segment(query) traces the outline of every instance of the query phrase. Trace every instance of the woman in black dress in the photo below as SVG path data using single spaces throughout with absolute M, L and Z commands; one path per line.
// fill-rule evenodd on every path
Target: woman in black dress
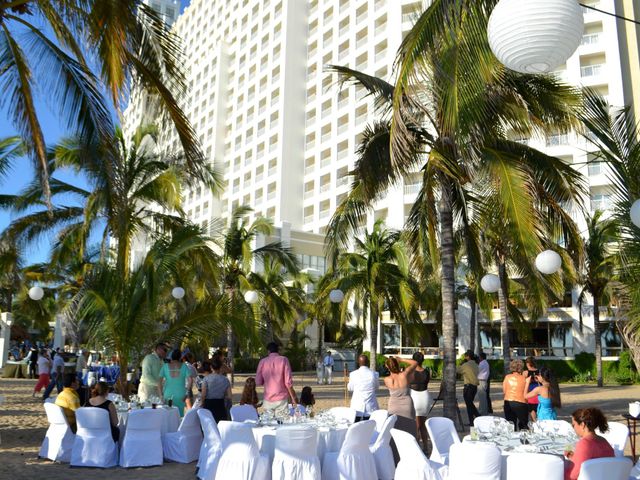
M 101 408 L 107 410 L 109 414 L 112 438 L 114 442 L 118 442 L 120 433 L 118 426 L 118 420 L 115 405 L 111 401 L 106 398 L 109 391 L 108 385 L 104 382 L 98 382 L 92 390 L 92 397 L 89 399 L 88 403 L 90 407 Z
M 227 406 L 230 405 L 232 396 L 230 383 L 226 376 L 221 374 L 222 362 L 218 356 L 213 356 L 211 363 L 212 372 L 208 375 L 204 377 L 201 388 L 201 402 L 202 406 L 211 412 L 216 422 L 230 419 Z

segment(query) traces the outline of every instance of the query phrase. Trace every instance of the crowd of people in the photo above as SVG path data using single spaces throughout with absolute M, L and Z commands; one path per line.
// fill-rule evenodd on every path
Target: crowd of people
M 198 362 L 190 351 L 171 350 L 165 343 L 160 343 L 143 359 L 137 390 L 138 399 L 143 403 L 153 397 L 178 408 L 182 417 L 186 410 L 197 405 L 210 410 L 216 421 L 229 420 L 232 397 L 231 370 L 222 351 L 218 351 L 211 358 Z M 561 400 L 559 387 L 551 369 L 545 366 L 538 367 L 535 359 L 531 356 L 525 360 L 513 359 L 509 365 L 510 373 L 503 377 L 504 417 L 518 430 L 528 429 L 536 421 L 556 419 Z M 425 451 L 429 440 L 425 424 L 432 402 L 429 392 L 430 370 L 424 367 L 424 355 L 418 351 L 411 359 L 388 357 L 384 363 L 388 373 L 383 382 L 389 393 L 387 411 L 398 416 L 395 427 L 414 435 Z M 113 439 L 117 441 L 119 433 L 115 405 L 107 397 L 110 387 L 101 380 L 94 385 L 87 399 L 78 394 L 89 355 L 84 351 L 78 356 L 75 374 L 65 374 L 65 353 L 58 351 L 51 355 L 47 349 L 35 350 L 30 360 L 37 364 L 38 381 L 34 389 L 34 395 L 44 389 L 44 399 L 57 387 L 59 393 L 54 402 L 62 408 L 71 427 L 75 431 L 75 410 L 82 405 L 106 409 L 110 415 Z M 303 386 L 299 399 L 294 389 L 293 374 L 289 360 L 279 353 L 278 345 L 272 342 L 267 345 L 267 356 L 259 361 L 255 375 L 247 378 L 239 403 L 283 415 L 299 405 L 310 409 L 316 402 L 311 386 Z M 575 480 L 585 459 L 613 456 L 613 450 L 607 441 L 596 433 L 607 431 L 607 420 L 599 409 L 577 409 L 572 415 L 573 428 L 580 439 L 573 451 L 567 453 L 566 479 Z M 463 385 L 463 396 L 470 426 L 476 417 L 493 413 L 490 391 L 491 368 L 483 352 L 477 356 L 469 349 L 457 369 Z M 369 358 L 364 354 L 357 357 L 357 368 L 349 374 L 347 389 L 352 392 L 350 405 L 356 412 L 356 421 L 367 419 L 378 408 L 379 372 L 369 369 Z M 318 382 L 331 384 L 334 361 L 331 352 L 327 352 L 318 363 L 323 365 L 322 377 L 318 376 Z M 264 390 L 262 402 L 258 396 L 256 386 L 262 386 Z

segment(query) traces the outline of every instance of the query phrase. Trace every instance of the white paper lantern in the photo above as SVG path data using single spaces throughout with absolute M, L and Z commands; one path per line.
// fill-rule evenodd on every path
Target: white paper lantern
M 535 263 L 537 269 L 542 273 L 547 275 L 556 273 L 560 269 L 562 264 L 562 260 L 559 254 L 552 250 L 545 250 L 539 254 L 536 258 Z
M 344 298 L 344 294 L 342 290 L 338 289 L 335 289 L 330 291 L 329 298 L 332 303 L 340 303 L 342 302 Z
M 28 293 L 29 297 L 33 300 L 38 301 L 42 299 L 44 295 L 44 291 L 41 287 L 37 286 L 34 286 L 29 289 Z
M 566 63 L 581 43 L 584 27 L 583 13 L 577 0 L 500 0 L 490 16 L 488 27 L 488 35 L 490 47 L 500 62 L 510 69 L 523 73 L 540 73 L 549 72 Z
M 500 285 L 500 281 L 498 276 L 494 274 L 487 274 L 482 277 L 480 284 L 483 290 L 488 293 L 494 293 L 499 291 Z
M 254 304 L 258 302 L 259 297 L 257 292 L 253 290 L 249 290 L 244 294 L 244 298 L 246 302 L 250 304 Z
M 185 290 L 181 287 L 174 287 L 171 292 L 172 296 L 176 299 L 182 299 L 185 295 Z
M 630 216 L 632 223 L 636 226 L 640 228 L 640 199 L 634 202 L 631 207 L 630 212 Z

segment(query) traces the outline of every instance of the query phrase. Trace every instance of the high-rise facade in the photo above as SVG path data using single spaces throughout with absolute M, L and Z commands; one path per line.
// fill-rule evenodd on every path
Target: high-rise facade
M 219 198 L 197 186 L 187 189 L 184 207 L 192 221 L 204 225 L 213 217 L 227 217 L 237 205 L 251 205 L 255 215 L 265 216 L 293 231 L 324 234 L 332 213 L 351 187 L 348 172 L 354 167 L 356 149 L 364 126 L 375 118 L 373 101 L 362 88 L 338 88 L 336 76 L 325 71 L 327 64 L 343 65 L 392 81 L 392 67 L 398 47 L 418 14 L 429 2 L 410 0 L 193 0 L 174 24 L 174 29 L 183 39 L 187 61 L 189 93 L 185 109 L 200 136 L 206 156 L 224 176 L 225 189 Z M 612 105 L 619 106 L 638 98 L 639 65 L 632 59 L 638 56 L 637 31 L 609 16 L 584 7 L 585 30 L 582 44 L 557 74 L 569 83 L 592 87 L 606 97 Z M 559 132 L 546 138 L 520 139 L 573 165 L 589 180 L 589 197 L 584 200 L 591 210 L 607 208 L 611 199 L 605 165 L 595 162 L 595 146 L 577 134 Z M 367 224 L 382 217 L 390 227 L 401 228 L 420 187 L 420 173 L 409 174 L 375 206 Z M 584 4 L 614 13 L 638 15 L 632 0 L 584 0 Z M 389 324 L 380 338 L 407 346 L 400 327 Z M 127 114 L 132 121 L 139 118 L 141 100 L 134 97 Z M 564 321 L 571 328 L 577 316 L 574 300 Z M 164 142 L 178 148 L 178 139 L 173 132 L 167 132 Z M 312 249 L 315 264 L 323 262 L 321 248 L 316 244 Z M 547 327 L 548 347 L 554 333 Z

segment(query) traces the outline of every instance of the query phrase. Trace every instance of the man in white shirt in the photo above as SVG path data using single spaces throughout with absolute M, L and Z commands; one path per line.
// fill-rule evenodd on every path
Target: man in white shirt
M 57 392 L 60 393 L 63 388 L 63 381 L 65 364 L 64 357 L 62 353 L 58 351 L 53 359 L 52 369 L 50 382 L 44 392 L 43 396 L 43 400 L 46 400 L 50 395 L 54 387 L 57 387 Z
M 378 409 L 378 405 L 376 395 L 379 384 L 379 374 L 373 371 L 368 367 L 369 363 L 369 358 L 365 355 L 358 356 L 358 369 L 350 373 L 349 377 L 348 390 L 353 392 L 351 403 L 351 407 L 357 411 L 357 417 L 360 419 L 368 419 L 370 413 Z
M 486 355 L 483 351 L 479 353 L 480 362 L 478 366 L 478 377 L 479 383 L 477 397 L 479 401 L 479 413 L 483 416 L 493 412 L 489 395 L 490 365 L 486 359 Z
M 332 384 L 332 373 L 334 362 L 331 351 L 327 351 L 325 356 L 323 360 L 324 373 L 324 377 L 323 382 L 328 384 Z

